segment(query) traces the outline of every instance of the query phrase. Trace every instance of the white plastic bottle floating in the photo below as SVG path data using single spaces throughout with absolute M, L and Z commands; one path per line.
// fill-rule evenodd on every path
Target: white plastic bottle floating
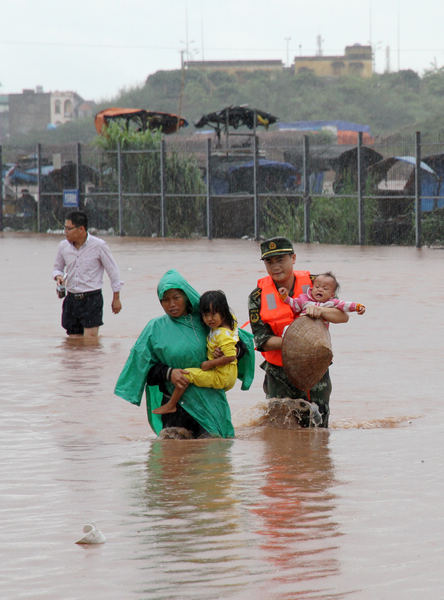
M 83 533 L 85 534 L 82 538 L 75 542 L 77 544 L 100 544 L 105 543 L 106 539 L 102 532 L 96 527 L 94 523 L 86 524 L 83 528 Z
M 319 427 L 322 423 L 322 417 L 320 413 L 317 405 L 313 402 L 311 403 L 310 404 L 310 422 L 311 426 L 315 427 Z

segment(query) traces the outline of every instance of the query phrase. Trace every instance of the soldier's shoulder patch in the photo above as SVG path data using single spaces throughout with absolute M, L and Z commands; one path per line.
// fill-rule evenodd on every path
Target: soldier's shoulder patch
M 253 299 L 257 299 L 261 294 L 261 290 L 259 287 L 254 290 L 253 291 L 250 295 L 251 298 Z
M 250 311 L 249 312 L 249 318 L 251 323 L 257 323 L 259 320 L 260 319 L 259 312 L 258 310 L 252 310 Z

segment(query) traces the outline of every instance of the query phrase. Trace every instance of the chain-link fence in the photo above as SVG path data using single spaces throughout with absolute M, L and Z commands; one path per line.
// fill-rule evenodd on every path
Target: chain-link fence
M 144 150 L 119 147 L 106 151 L 93 145 L 38 146 L 31 152 L 13 148 L 0 148 L 0 163 L 2 174 L 0 229 L 22 229 L 42 232 L 62 230 L 66 212 L 78 208 L 87 212 L 91 228 L 120 235 L 175 237 L 249 237 L 257 239 L 274 235 L 285 235 L 295 241 L 346 244 L 391 244 L 416 245 L 444 243 L 444 192 L 441 185 L 444 174 L 444 142 L 422 142 L 420 134 L 397 141 L 396 147 L 387 142 L 364 146 L 360 135 L 355 146 L 332 144 L 315 145 L 307 136 L 275 135 L 239 135 L 235 143 L 223 145 L 204 135 L 165 138 L 154 149 Z

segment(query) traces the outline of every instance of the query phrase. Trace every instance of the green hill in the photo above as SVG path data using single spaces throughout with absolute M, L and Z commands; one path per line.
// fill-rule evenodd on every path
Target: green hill
M 442 98 L 444 91 L 444 69 L 432 69 L 422 77 L 412 70 L 408 70 L 374 76 L 370 79 L 352 78 L 322 78 L 309 73 L 294 75 L 289 69 L 278 72 L 239 72 L 235 74 L 215 71 L 206 73 L 198 70 L 190 69 L 183 71 L 159 71 L 149 76 L 144 86 L 121 90 L 120 94 L 99 107 L 115 106 L 143 108 L 182 114 L 189 122 L 191 126 L 182 133 L 191 134 L 194 129 L 193 124 L 205 113 L 217 111 L 226 106 L 244 104 L 270 112 L 283 121 L 308 120 L 343 120 L 369 125 L 373 135 L 382 138 L 411 135 L 420 130 L 424 138 L 434 137 L 441 132 Z M 76 141 L 87 142 L 94 138 L 96 134 L 92 119 L 69 124 L 52 131 L 39 132 L 25 138 L 27 143 L 56 143 Z M 24 140 L 11 140 L 11 144 L 24 143 Z

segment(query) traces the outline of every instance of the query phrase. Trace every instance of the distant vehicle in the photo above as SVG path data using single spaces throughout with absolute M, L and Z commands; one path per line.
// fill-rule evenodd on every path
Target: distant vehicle
M 103 135 L 106 131 L 108 124 L 113 121 L 118 123 L 128 130 L 132 127 L 137 131 L 145 132 L 147 129 L 154 130 L 160 130 L 166 134 L 177 132 L 182 127 L 188 126 L 188 122 L 184 118 L 174 114 L 143 109 L 111 107 L 103 110 L 96 114 L 95 119 L 95 126 L 99 135 Z

